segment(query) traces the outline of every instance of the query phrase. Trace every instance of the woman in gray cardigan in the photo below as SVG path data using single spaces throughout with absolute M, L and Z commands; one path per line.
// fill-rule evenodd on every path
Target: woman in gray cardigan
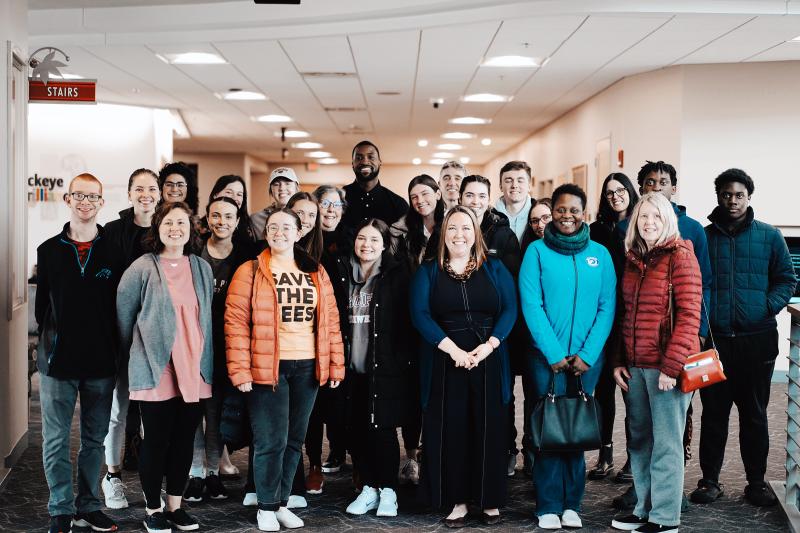
M 123 274 L 117 293 L 117 313 L 123 349 L 129 352 L 128 366 L 130 398 L 141 402 L 141 415 L 144 434 L 139 461 L 139 473 L 146 501 L 145 529 L 150 533 L 170 532 L 172 527 L 182 530 L 198 529 L 199 524 L 180 507 L 192 460 L 194 435 L 202 414 L 200 401 L 211 396 L 213 365 L 211 306 L 213 291 L 213 274 L 209 264 L 189 251 L 196 248 L 198 236 L 190 219 L 191 211 L 185 203 L 163 203 L 155 214 L 145 242 L 152 252 L 137 259 Z M 166 510 L 160 498 L 160 488 L 166 475 Z

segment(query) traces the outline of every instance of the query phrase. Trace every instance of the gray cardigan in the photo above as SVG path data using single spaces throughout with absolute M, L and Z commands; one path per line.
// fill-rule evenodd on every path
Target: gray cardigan
M 123 354 L 129 354 L 128 371 L 130 390 L 143 390 L 156 387 L 170 359 L 176 331 L 176 316 L 165 277 L 157 256 L 151 252 L 135 260 L 124 273 L 118 286 L 116 308 Z M 200 366 L 202 378 L 208 384 L 212 383 L 213 363 L 211 303 L 213 294 L 213 273 L 209 263 L 192 253 L 189 258 L 199 309 L 200 326 L 204 334 L 204 343 Z

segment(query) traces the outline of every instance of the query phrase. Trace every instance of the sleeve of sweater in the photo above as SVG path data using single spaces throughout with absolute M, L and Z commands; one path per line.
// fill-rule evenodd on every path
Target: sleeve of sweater
M 592 366 L 597 362 L 602 352 L 613 326 L 617 301 L 617 293 L 616 288 L 617 280 L 616 271 L 610 255 L 604 247 L 599 246 L 598 254 L 602 265 L 601 278 L 601 285 L 595 317 L 590 331 L 583 345 L 577 353 L 586 364 Z
M 671 274 L 673 288 L 674 308 L 674 318 L 673 331 L 668 340 L 664 356 L 662 360 L 661 371 L 668 376 L 675 378 L 680 374 L 688 356 L 699 349 L 698 331 L 700 324 L 702 283 L 701 272 L 695 256 L 687 250 L 679 249 L 674 253 Z
M 530 245 L 527 250 L 520 269 L 519 285 L 522 313 L 535 345 L 544 355 L 550 365 L 558 362 L 568 355 L 565 349 L 561 346 L 545 312 L 542 291 L 540 260 L 539 252 L 536 246 Z
M 226 300 L 224 316 L 224 326 L 227 366 L 229 378 L 234 386 L 253 381 L 251 370 L 251 302 L 254 278 L 254 261 L 249 261 L 242 264 L 236 271 L 229 286 Z
M 329 363 L 329 379 L 333 381 L 342 381 L 345 377 L 344 354 L 344 347 L 341 334 L 340 317 L 336 299 L 331 281 L 327 273 L 324 268 L 320 268 L 319 277 L 327 304 L 328 324 L 328 333 L 330 360 Z
M 767 295 L 767 305 L 769 312 L 773 315 L 777 315 L 780 310 L 788 304 L 796 289 L 797 280 L 789 251 L 786 242 L 780 232 L 773 228 L 773 234 L 769 265 L 769 289 Z
M 410 290 L 409 307 L 412 323 L 425 341 L 435 347 L 448 336 L 445 333 L 433 318 L 430 307 L 431 282 L 430 269 L 439 267 L 433 262 L 429 262 L 420 266 L 415 273 L 411 281 Z
M 142 305 L 141 297 L 145 281 L 144 270 L 140 267 L 147 256 L 144 256 L 132 264 L 123 274 L 117 287 L 116 308 L 121 348 L 121 352 L 126 358 L 131 346 L 135 322 Z
M 511 274 L 501 261 L 494 264 L 496 274 L 497 286 L 500 302 L 500 311 L 492 332 L 492 336 L 496 337 L 499 341 L 503 342 L 511 332 L 516 322 L 518 312 L 516 288 L 514 280 Z

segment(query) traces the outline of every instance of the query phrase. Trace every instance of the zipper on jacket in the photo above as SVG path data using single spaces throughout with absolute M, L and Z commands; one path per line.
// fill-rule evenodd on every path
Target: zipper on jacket
M 377 309 L 379 305 L 377 302 L 373 305 L 371 322 L 372 338 L 373 369 L 372 374 L 372 394 L 370 399 L 371 405 L 371 422 L 374 426 L 376 415 L 376 403 L 375 398 L 377 394 L 376 379 L 376 369 L 378 365 L 377 352 Z M 379 280 L 377 277 L 372 288 L 373 303 L 379 286 Z
M 572 314 L 569 337 L 568 344 L 568 356 L 572 355 L 571 350 L 571 346 L 574 327 L 574 322 L 576 311 L 577 304 L 578 286 L 578 274 L 577 263 L 574 255 L 572 255 L 575 279 L 573 301 Z
M 634 296 L 634 300 L 632 329 L 632 352 L 631 356 L 632 360 L 632 366 L 636 367 L 635 360 L 636 350 L 635 346 L 636 340 L 636 324 L 638 312 L 639 294 L 641 286 L 645 277 L 647 266 L 646 261 L 642 261 L 642 269 L 639 280 L 638 280 Z
M 731 252 L 731 270 L 729 278 L 730 280 L 730 292 L 732 300 L 730 307 L 731 313 L 731 336 L 736 337 L 735 328 L 735 298 L 736 294 L 734 290 L 735 266 L 735 259 L 736 251 L 735 238 L 730 236 L 732 249 Z M 711 326 L 709 322 L 709 330 Z M 702 315 L 701 320 L 702 322 Z
M 101 237 L 97 236 L 92 242 L 93 242 L 92 246 L 89 249 L 85 262 L 81 265 L 80 256 L 77 247 L 73 242 L 65 241 L 62 237 L 61 241 L 71 246 L 75 252 L 76 258 L 80 271 L 82 279 L 84 277 L 85 269 L 88 264 L 93 250 L 96 243 Z

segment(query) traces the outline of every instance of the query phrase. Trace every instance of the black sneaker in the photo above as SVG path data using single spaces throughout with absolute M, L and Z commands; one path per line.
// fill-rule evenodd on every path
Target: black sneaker
M 630 464 L 630 460 L 628 459 L 621 470 L 618 471 L 615 477 L 615 482 L 620 483 L 631 483 L 633 480 Z
M 600 480 L 605 478 L 610 475 L 614 468 L 613 453 L 613 445 L 605 445 L 600 448 L 597 462 L 593 468 L 588 473 L 588 478 L 591 480 Z
M 342 465 L 343 461 L 337 458 L 329 456 L 327 460 L 322 464 L 322 473 L 336 473 L 340 472 Z
M 199 523 L 190 516 L 186 511 L 181 508 L 179 508 L 174 511 L 166 511 L 164 514 L 167 521 L 173 526 L 182 531 L 191 531 L 199 529 Z
M 680 530 L 678 526 L 665 526 L 649 522 L 635 530 L 638 533 L 676 533 Z
M 93 531 L 106 532 L 118 530 L 118 525 L 100 510 L 96 510 L 88 513 L 79 513 L 75 515 L 73 524 L 74 526 L 83 528 L 90 527 Z
M 775 495 L 765 482 L 761 482 L 751 483 L 746 486 L 744 492 L 745 498 L 752 504 L 761 507 L 766 507 L 776 505 L 778 501 Z
M 171 525 L 166 519 L 163 512 L 159 511 L 152 514 L 148 514 L 143 521 L 143 525 L 148 533 L 172 533 Z
M 623 511 L 632 511 L 637 502 L 637 497 L 634 486 L 632 484 L 622 495 L 615 497 L 612 501 L 612 506 L 617 509 Z
M 182 499 L 189 502 L 201 502 L 203 498 L 204 479 L 199 477 L 190 477 Z
M 207 495 L 212 499 L 217 500 L 223 500 L 228 498 L 228 494 L 219 476 L 215 474 L 210 474 L 205 479 L 205 487 Z
M 50 522 L 49 533 L 71 533 L 72 529 L 72 515 L 57 515 L 51 517 Z
M 690 495 L 691 501 L 698 504 L 706 504 L 714 502 L 724 494 L 724 489 L 722 485 L 709 479 L 702 479 L 697 482 L 697 487 Z
M 625 531 L 634 531 L 648 523 L 647 519 L 639 517 L 633 514 L 614 518 L 611 524 L 612 528 Z

